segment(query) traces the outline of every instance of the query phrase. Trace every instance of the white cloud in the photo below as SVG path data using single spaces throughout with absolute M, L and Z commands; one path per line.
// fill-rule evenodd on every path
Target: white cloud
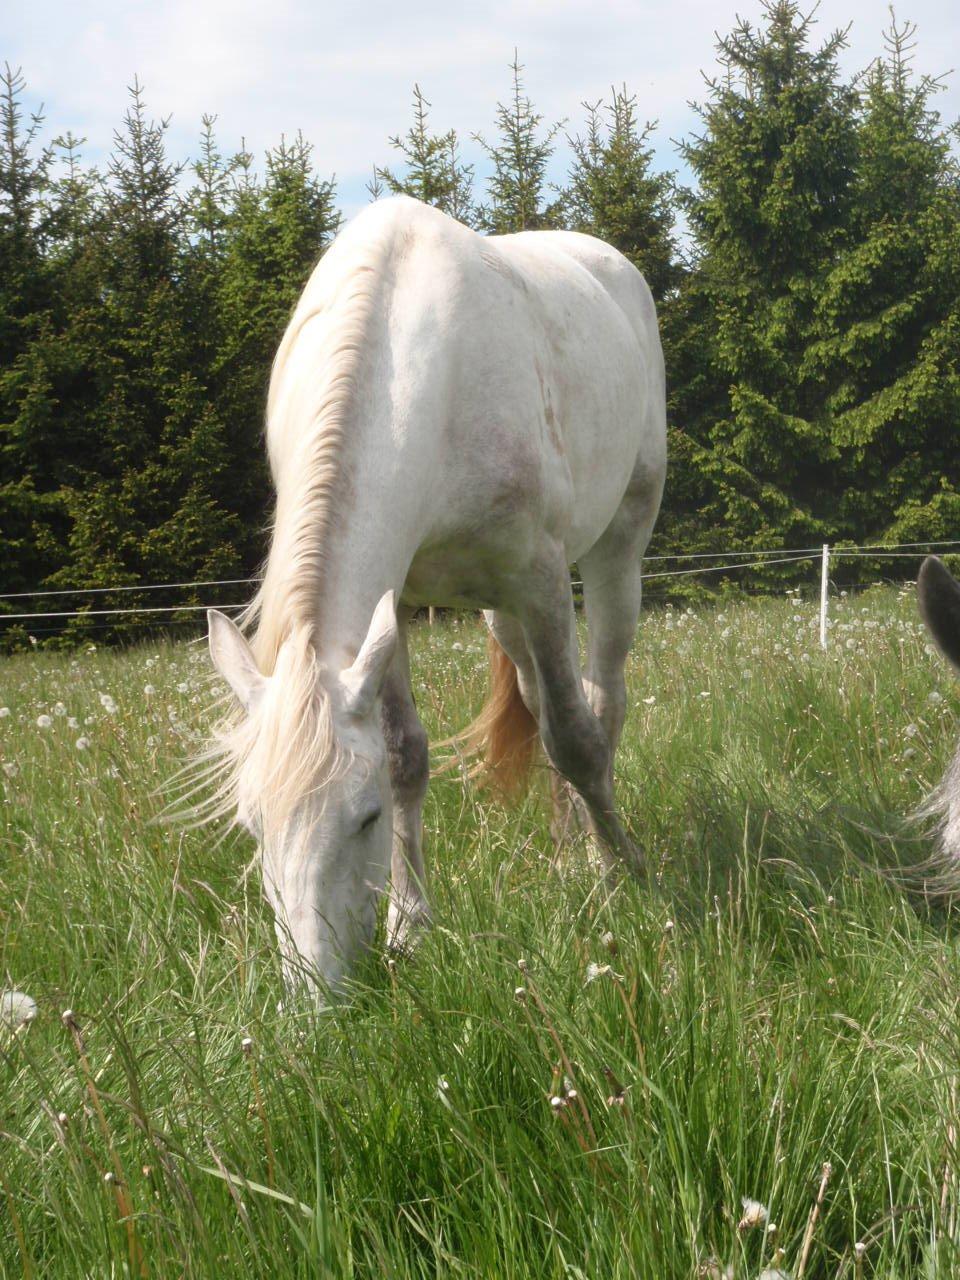
M 640 115 L 661 121 L 655 139 L 662 164 L 677 166 L 671 141 L 696 127 L 687 100 L 703 96 L 701 70 L 714 67 L 715 29 L 730 30 L 737 10 L 756 21 L 760 0 L 749 0 L 722 13 L 708 0 L 674 0 L 670 5 L 643 0 L 495 0 L 485 8 L 425 0 L 401 3 L 376 0 L 360 5 L 340 0 L 171 0 L 110 0 L 78 5 L 61 0 L 40 0 L 6 15 L 1 57 L 24 68 L 33 104 L 44 101 L 50 134 L 69 129 L 88 138 L 87 156 L 102 160 L 126 106 L 125 87 L 136 72 L 146 86 L 149 108 L 157 115 L 172 115 L 171 148 L 180 156 L 192 152 L 202 112 L 216 113 L 225 150 L 238 146 L 242 135 L 256 153 L 300 128 L 314 144 L 321 173 L 337 172 L 347 206 L 364 201 L 363 186 L 374 162 L 389 162 L 388 135 L 407 128 L 412 85 L 417 81 L 434 105 L 434 124 L 459 129 L 473 158 L 479 151 L 468 139 L 473 130 L 491 134 L 495 102 L 509 92 L 508 62 L 518 46 L 532 99 L 548 120 L 565 118 L 574 132 L 582 118 L 581 101 L 596 99 L 623 82 L 637 94 Z M 882 49 L 880 34 L 890 18 L 881 0 L 823 0 L 818 15 L 818 36 L 852 20 L 851 47 L 842 58 L 846 71 L 862 67 Z M 960 8 L 935 0 L 910 0 L 909 17 L 919 24 L 916 68 L 933 75 L 949 69 L 960 46 Z M 960 86 L 953 76 L 937 104 L 946 119 L 960 117 Z

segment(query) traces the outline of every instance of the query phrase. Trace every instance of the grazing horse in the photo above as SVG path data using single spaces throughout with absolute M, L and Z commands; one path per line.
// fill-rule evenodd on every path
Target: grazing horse
M 929 556 L 922 564 L 918 580 L 918 596 L 921 613 L 930 635 L 949 662 L 960 672 L 960 585 L 937 557 Z M 960 749 L 959 747 L 942 781 L 924 808 L 924 813 L 937 818 L 942 852 L 954 868 L 960 864 Z
M 265 892 L 274 910 L 287 979 L 336 992 L 373 934 L 377 905 L 391 867 L 387 941 L 398 947 L 428 918 L 422 850 L 422 806 L 428 779 L 428 746 L 411 691 L 406 632 L 411 611 L 430 604 L 483 609 L 493 640 L 492 695 L 475 728 L 502 773 L 516 768 L 537 729 L 551 764 L 578 794 L 609 863 L 637 870 L 641 860 L 616 814 L 612 763 L 625 715 L 624 666 L 641 610 L 641 562 L 660 504 L 666 461 L 664 369 L 654 304 L 642 276 L 618 251 L 584 234 L 539 231 L 486 238 L 419 202 L 401 196 L 371 205 L 341 231 L 308 281 L 276 354 L 268 396 L 266 438 L 277 503 L 263 582 L 247 616 L 257 624 L 251 642 L 221 613 L 209 612 L 210 655 L 240 704 L 211 745 L 219 811 L 234 813 L 259 842 Z M 590 633 L 586 670 L 580 670 L 569 567 L 578 563 Z

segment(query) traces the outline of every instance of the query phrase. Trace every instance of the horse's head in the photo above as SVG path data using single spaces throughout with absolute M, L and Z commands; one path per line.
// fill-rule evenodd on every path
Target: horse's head
M 953 577 L 940 559 L 929 555 L 923 562 L 918 579 L 918 596 L 921 613 L 928 630 L 945 657 L 960 671 L 960 584 Z
M 238 820 L 258 840 L 265 892 L 274 911 L 287 983 L 336 992 L 373 932 L 378 901 L 386 880 L 391 844 L 391 799 L 385 745 L 379 717 L 380 693 L 398 641 L 394 592 L 387 592 L 378 605 L 355 661 L 344 670 L 330 671 L 318 662 L 307 626 L 293 633 L 281 644 L 272 676 L 263 676 L 244 637 L 229 619 L 213 610 L 209 614 L 209 644 L 214 665 L 233 690 L 244 711 L 244 719 L 221 737 L 221 753 L 231 765 L 226 790 Z
M 960 585 L 938 558 L 929 555 L 922 564 L 918 580 L 918 594 L 920 610 L 930 635 L 949 662 L 960 672 Z M 942 781 L 926 807 L 926 811 L 938 817 L 943 851 L 955 866 L 960 863 L 960 750 L 959 748 Z

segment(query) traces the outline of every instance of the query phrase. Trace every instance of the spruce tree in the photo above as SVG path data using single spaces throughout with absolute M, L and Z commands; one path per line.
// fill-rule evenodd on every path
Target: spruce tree
M 764 0 L 764 25 L 757 30 L 744 20 L 718 44 L 722 75 L 708 82 L 710 96 L 700 111 L 704 131 L 682 147 L 699 187 L 685 202 L 697 254 L 696 279 L 685 300 L 688 331 L 702 347 L 686 351 L 693 394 L 674 396 L 678 424 L 691 439 L 707 502 L 704 519 L 724 532 L 724 543 L 807 545 L 832 532 L 837 501 L 836 451 L 821 381 L 805 372 L 804 357 L 814 338 L 819 282 L 826 267 L 843 252 L 851 236 L 851 204 L 857 152 L 856 95 L 840 78 L 836 59 L 845 42 L 845 32 L 832 33 L 819 47 L 811 47 L 812 19 L 803 16 L 794 0 Z
M 255 567 L 265 552 L 271 493 L 262 444 L 265 404 L 272 360 L 291 313 L 311 271 L 339 228 L 340 215 L 336 206 L 334 181 L 319 178 L 313 168 L 312 148 L 299 134 L 292 144 L 284 140 L 266 155 L 266 176 L 261 182 L 254 173 L 251 153 L 242 150 L 232 170 L 219 298 L 224 338 L 214 371 L 215 399 L 226 431 L 229 484 L 243 530 L 238 545 L 243 564 Z
M 860 542 L 953 538 L 960 526 L 960 478 L 957 466 L 957 425 L 960 420 L 960 168 L 951 150 L 951 132 L 944 128 L 931 104 L 941 82 L 910 73 L 914 27 L 894 23 L 885 34 L 886 55 L 871 66 L 862 83 L 858 166 L 852 189 L 850 242 L 829 267 L 817 305 L 818 338 L 806 356 L 804 373 L 828 387 L 833 440 L 841 458 L 840 532 Z
M 637 123 L 636 98 L 624 88 L 612 90 L 611 103 L 584 104 L 587 115 L 585 136 L 568 138 L 575 158 L 564 194 L 567 224 L 573 229 L 592 234 L 620 249 L 642 272 L 659 303 L 676 284 L 679 276 L 674 239 L 673 175 L 652 171 L 652 148 L 647 144 L 654 125 L 648 122 L 642 129 Z
M 226 480 L 227 452 L 222 423 L 210 402 L 202 363 L 197 361 L 192 336 L 185 258 L 187 210 L 179 189 L 180 166 L 167 159 L 165 138 L 168 122 L 148 119 L 141 85 L 134 83 L 123 128 L 118 131 L 100 199 L 100 219 L 93 233 L 100 295 L 99 305 L 76 315 L 66 337 L 72 346 L 84 331 L 92 333 L 93 360 L 86 420 L 86 472 L 63 492 L 71 516 L 70 559 L 60 576 L 71 585 L 172 581 L 236 574 L 239 528 Z
M 2 584 L 7 591 L 24 591 L 43 579 L 59 559 L 59 514 L 48 477 L 55 448 L 55 405 L 49 381 L 36 354 L 38 345 L 46 341 L 54 326 L 50 311 L 56 304 L 58 282 L 46 259 L 51 231 L 48 198 L 53 151 L 36 143 L 43 118 L 39 112 L 25 121 L 22 101 L 26 83 L 20 71 L 6 64 L 0 80 L 0 520 L 4 541 Z
M 495 233 L 506 233 L 550 227 L 559 224 L 561 212 L 557 202 L 547 203 L 547 167 L 554 150 L 554 139 L 562 126 L 559 122 L 542 131 L 543 116 L 537 112 L 525 90 L 522 78 L 523 68 L 515 51 L 512 65 L 512 96 L 508 103 L 498 103 L 496 114 L 498 137 L 495 143 L 487 143 L 479 133 L 475 137 L 493 163 L 493 172 L 488 181 L 488 202 L 478 210 L 478 220 L 483 229 Z
M 373 182 L 369 188 L 374 199 L 384 192 L 408 195 L 436 207 L 471 226 L 475 219 L 472 191 L 473 187 L 473 167 L 462 162 L 456 130 L 450 130 L 443 134 L 433 134 L 428 126 L 430 105 L 419 86 L 415 84 L 413 100 L 414 121 L 406 134 L 393 136 L 389 140 L 392 147 L 400 153 L 405 165 L 404 173 L 398 174 L 386 167 L 375 167 Z

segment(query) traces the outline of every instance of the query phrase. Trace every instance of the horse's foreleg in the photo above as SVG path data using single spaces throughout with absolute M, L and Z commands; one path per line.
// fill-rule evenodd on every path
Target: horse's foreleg
M 393 807 L 393 833 L 390 900 L 387 919 L 387 941 L 390 948 L 401 951 L 409 945 L 417 928 L 429 922 L 429 906 L 426 898 L 422 842 L 422 808 L 429 777 L 429 764 L 427 735 L 418 717 L 411 689 L 407 643 L 407 613 L 400 616 L 399 643 L 382 695 L 382 726 L 388 755 Z
M 640 853 L 627 836 L 615 810 L 612 780 L 613 749 L 608 729 L 589 704 L 580 670 L 568 569 L 559 548 L 537 576 L 539 588 L 525 604 L 522 620 L 526 641 L 535 669 L 539 696 L 541 737 L 552 764 L 583 798 L 595 833 L 610 861 L 639 871 L 642 864 Z

